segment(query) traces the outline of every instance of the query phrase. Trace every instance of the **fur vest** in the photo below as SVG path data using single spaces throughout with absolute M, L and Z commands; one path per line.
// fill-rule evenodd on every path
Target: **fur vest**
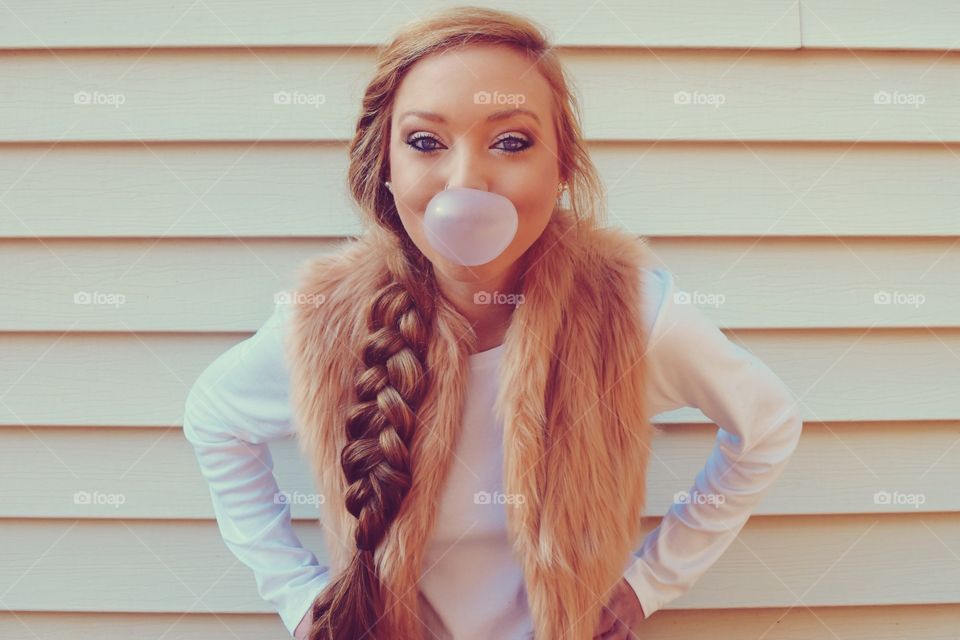
M 524 498 L 506 506 L 508 535 L 523 573 L 536 640 L 582 640 L 592 638 L 611 588 L 619 581 L 638 547 L 652 429 L 645 406 L 644 381 L 646 337 L 642 314 L 640 267 L 650 259 L 644 240 L 618 229 L 592 227 L 557 209 L 543 233 L 523 256 L 522 298 L 507 328 L 495 414 L 504 429 L 504 493 Z M 312 465 L 317 487 L 324 497 L 324 539 L 333 576 L 343 569 L 353 554 L 356 522 L 343 505 L 346 486 L 338 455 L 345 442 L 345 409 L 357 400 L 354 387 L 366 325 L 366 305 L 388 279 L 388 262 L 402 255 L 394 237 L 375 226 L 334 253 L 309 259 L 300 269 L 287 348 L 291 371 L 291 399 L 300 449 Z M 470 324 L 445 298 L 438 302 L 426 361 L 432 382 L 416 413 L 418 420 L 411 448 L 412 485 L 375 556 L 387 602 L 384 639 L 423 640 L 424 598 L 417 588 L 423 558 L 460 431 L 469 355 L 476 343 Z

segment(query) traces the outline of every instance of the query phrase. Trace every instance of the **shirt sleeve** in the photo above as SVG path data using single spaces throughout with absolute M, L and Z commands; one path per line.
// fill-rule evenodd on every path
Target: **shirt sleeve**
M 292 411 L 288 399 L 288 374 L 283 347 L 283 328 L 287 305 L 279 301 L 272 315 L 254 335 L 231 347 L 206 368 L 191 388 L 186 402 L 183 429 L 185 438 L 192 444 L 203 477 L 207 481 L 220 533 L 229 550 L 253 571 L 259 594 L 274 606 L 291 635 L 316 597 L 329 581 L 328 568 L 320 565 L 314 554 L 302 546 L 292 527 L 289 505 L 280 491 L 273 470 L 273 460 L 267 443 L 293 435 Z
M 697 474 L 692 488 L 685 494 L 679 494 L 659 524 L 648 536 L 624 576 L 636 593 L 647 619 L 663 606 L 688 591 L 730 546 L 754 509 L 784 469 L 798 444 L 803 424 L 793 394 L 773 372 L 754 355 L 731 341 L 691 303 L 689 293 L 677 290 L 670 272 L 656 269 L 662 297 L 655 313 L 646 355 L 648 366 L 648 395 L 653 414 L 688 406 L 698 409 L 718 426 L 715 443 L 703 469 Z

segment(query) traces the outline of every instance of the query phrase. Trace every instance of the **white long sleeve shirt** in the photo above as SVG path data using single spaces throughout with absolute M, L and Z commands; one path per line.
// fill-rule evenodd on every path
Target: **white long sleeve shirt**
M 803 426 L 791 392 L 763 362 L 731 341 L 676 289 L 672 273 L 659 267 L 641 270 L 646 284 L 643 315 L 650 330 L 646 384 L 650 417 L 686 406 L 697 408 L 718 426 L 714 447 L 688 493 L 675 500 L 656 528 L 650 532 L 624 573 L 648 617 L 691 588 L 725 551 L 792 456 Z M 279 492 L 267 443 L 295 434 L 288 393 L 289 373 L 283 349 L 290 309 L 279 302 L 271 318 L 252 336 L 234 346 L 210 364 L 193 385 L 186 404 L 184 435 L 191 443 L 210 492 L 220 532 L 228 548 L 253 571 L 260 595 L 274 606 L 291 635 L 329 579 L 328 569 L 299 541 L 292 528 L 288 503 L 273 499 Z M 502 494 L 502 429 L 493 412 L 502 346 L 468 356 L 470 367 L 462 433 L 451 472 L 440 502 L 436 526 L 427 548 L 420 588 L 442 622 L 438 637 L 466 640 L 530 638 L 532 627 L 521 568 L 513 557 L 506 530 L 506 506 L 495 497 Z M 492 500 L 476 499 L 477 492 L 487 492 Z

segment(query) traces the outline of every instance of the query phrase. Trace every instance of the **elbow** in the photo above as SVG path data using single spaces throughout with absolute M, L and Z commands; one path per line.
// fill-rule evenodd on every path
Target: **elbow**
M 790 408 L 787 413 L 783 421 L 781 428 L 783 449 L 786 453 L 787 458 L 792 457 L 799 444 L 803 429 L 803 419 L 797 404 L 791 400 Z
M 205 409 L 209 408 L 209 402 L 200 389 L 200 385 L 196 382 L 191 388 L 184 403 L 182 426 L 183 435 L 186 440 L 195 445 L 204 443 L 209 438 L 209 434 L 204 434 L 201 426 L 204 422 Z
M 798 444 L 802 433 L 804 424 L 803 419 L 798 403 L 791 400 L 791 409 L 788 415 L 787 421 L 789 433 L 792 435 L 794 447 Z
M 780 382 L 778 392 L 773 394 L 776 419 L 774 421 L 777 425 L 775 440 L 779 448 L 787 453 L 789 458 L 798 447 L 803 428 L 803 417 L 801 413 L 801 401 L 794 397 L 793 393 L 784 383 Z
M 798 447 L 803 429 L 803 419 L 798 404 L 792 397 L 788 397 L 772 417 L 773 418 L 769 424 L 773 425 L 770 431 L 762 440 L 762 444 L 758 445 L 757 457 L 774 466 L 785 466 L 793 456 Z

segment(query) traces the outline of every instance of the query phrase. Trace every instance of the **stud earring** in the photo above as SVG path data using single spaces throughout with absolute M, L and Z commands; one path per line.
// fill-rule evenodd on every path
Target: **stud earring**
M 557 206 L 561 208 L 567 208 L 566 204 L 564 200 L 564 194 L 568 186 L 566 182 L 558 184 L 557 196 L 556 201 Z
M 387 189 L 392 191 L 392 189 L 390 181 L 385 181 L 384 184 L 387 188 Z

